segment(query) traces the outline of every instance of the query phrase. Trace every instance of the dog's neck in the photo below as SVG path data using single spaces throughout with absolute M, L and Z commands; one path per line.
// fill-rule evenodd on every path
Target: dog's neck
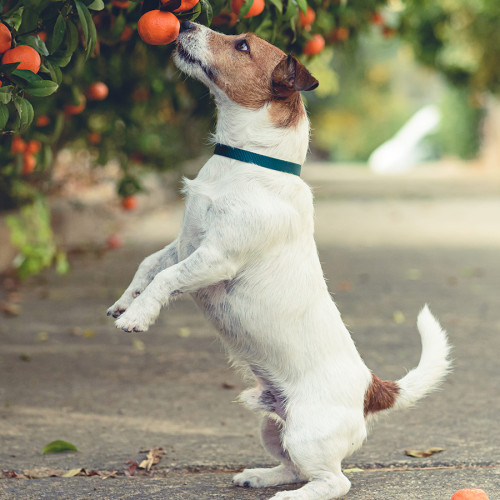
M 215 133 L 213 137 L 215 142 L 296 163 L 303 164 L 307 153 L 309 141 L 309 122 L 305 113 L 301 119 L 294 125 L 287 127 L 278 127 L 272 123 L 269 114 L 269 107 L 266 106 L 258 110 L 247 109 L 227 99 L 216 96 L 217 112 L 217 124 Z

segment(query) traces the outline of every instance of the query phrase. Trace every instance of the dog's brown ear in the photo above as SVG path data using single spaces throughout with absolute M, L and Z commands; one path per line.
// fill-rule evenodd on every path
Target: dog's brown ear
M 320 84 L 303 65 L 293 56 L 289 55 L 281 60 L 274 69 L 272 75 L 272 88 L 274 96 L 282 99 L 287 97 L 297 91 L 308 91 L 313 90 Z

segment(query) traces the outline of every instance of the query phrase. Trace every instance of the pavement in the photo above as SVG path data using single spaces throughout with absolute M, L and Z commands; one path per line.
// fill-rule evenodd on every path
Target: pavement
M 257 418 L 234 401 L 246 383 L 230 368 L 216 334 L 189 298 L 181 298 L 163 314 L 147 334 L 132 335 L 116 330 L 105 313 L 130 280 L 141 258 L 175 238 L 183 212 L 180 200 L 130 217 L 121 248 L 107 252 L 88 252 L 71 256 L 71 273 L 61 276 L 50 270 L 25 282 L 17 292 L 0 291 L 0 299 L 14 315 L 0 317 L 0 472 L 0 499 L 267 499 L 280 490 L 298 486 L 250 490 L 231 486 L 231 475 L 245 467 L 275 465 L 259 444 Z M 445 164 L 422 167 L 401 177 L 376 177 L 365 168 L 311 164 L 304 167 L 304 178 L 313 186 L 316 198 L 316 238 L 329 288 L 367 365 L 381 378 L 398 379 L 418 363 L 420 343 L 414 320 L 426 301 L 449 334 L 453 348 L 454 370 L 440 390 L 420 402 L 416 408 L 380 417 L 363 447 L 342 464 L 353 485 L 346 498 L 360 500 L 447 500 L 460 488 L 483 488 L 491 500 L 500 498 L 500 471 L 498 373 L 500 314 L 500 172 Z M 58 439 L 72 442 L 80 451 L 41 455 L 44 445 Z M 149 472 L 137 467 L 150 450 L 161 446 L 165 453 Z M 407 457 L 405 450 L 423 450 L 439 446 L 442 451 L 426 458 Z M 60 477 L 69 471 L 75 477 Z

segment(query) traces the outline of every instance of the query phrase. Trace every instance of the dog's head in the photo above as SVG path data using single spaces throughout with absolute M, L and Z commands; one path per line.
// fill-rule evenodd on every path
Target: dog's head
M 215 32 L 203 26 L 189 22 L 183 22 L 177 41 L 177 47 L 175 55 L 175 62 L 182 71 L 206 84 L 216 98 L 229 98 L 232 102 L 249 109 L 258 110 L 269 104 L 271 116 L 278 126 L 289 126 L 303 108 L 299 93 L 303 91 L 313 90 L 318 86 L 318 82 L 294 56 L 288 56 L 281 50 L 251 33 L 229 36 Z

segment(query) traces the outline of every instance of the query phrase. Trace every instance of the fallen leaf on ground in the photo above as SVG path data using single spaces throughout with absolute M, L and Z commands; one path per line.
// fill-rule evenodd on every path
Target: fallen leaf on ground
M 78 475 L 82 472 L 85 472 L 84 469 L 80 468 L 76 468 L 68 471 L 61 475 L 61 477 L 73 477 Z
M 43 449 L 41 454 L 54 453 L 58 453 L 66 451 L 78 451 L 76 447 L 72 444 L 68 442 L 61 440 L 56 440 L 46 445 Z
M 126 461 L 127 469 L 123 472 L 128 476 L 134 476 L 136 472 L 139 467 L 139 465 L 136 461 L 128 460 Z
M 156 447 L 147 451 L 148 454 L 146 459 L 139 464 L 139 468 L 146 469 L 148 472 L 151 468 L 151 467 L 159 463 L 161 459 L 166 453 L 161 447 Z
M 348 281 L 343 281 L 338 283 L 338 289 L 341 291 L 351 291 L 352 289 L 352 283 Z
M 178 329 L 178 334 L 179 336 L 184 338 L 189 337 L 191 333 L 190 328 L 186 327 L 182 327 Z
M 428 457 L 440 452 L 444 451 L 444 448 L 434 447 L 424 450 L 405 450 L 405 454 L 408 456 L 415 457 L 419 458 Z
M 136 338 L 134 338 L 133 341 L 133 349 L 137 351 L 143 352 L 145 349 L 145 347 L 144 342 Z
M 65 471 L 60 469 L 46 468 L 40 467 L 35 469 L 24 470 L 23 473 L 25 476 L 31 479 L 35 479 L 51 477 L 60 477 Z
M 422 273 L 420 269 L 407 269 L 405 275 L 406 279 L 409 280 L 415 281 L 421 279 Z
M 29 478 L 25 475 L 17 472 L 13 470 L 3 470 L 2 468 L 1 472 L 3 477 L 11 479 L 19 479 L 19 478 L 23 479 L 27 479 Z
M 393 321 L 398 324 L 401 324 L 405 322 L 405 317 L 403 312 L 401 311 L 394 311 L 393 316 Z
M 105 480 L 111 478 L 116 478 L 117 476 L 118 471 L 113 471 L 109 473 L 101 476 L 103 480 Z
M 4 314 L 5 316 L 10 317 L 18 316 L 21 312 L 21 308 L 18 304 L 14 304 L 9 302 L 1 302 L 0 305 L 0 309 Z
M 43 332 L 39 332 L 36 336 L 36 341 L 39 342 L 43 342 L 47 341 L 49 337 L 47 332 L 41 331 Z
M 348 469 L 343 469 L 343 473 L 349 473 L 360 472 L 364 472 L 364 470 L 360 468 L 346 468 Z

